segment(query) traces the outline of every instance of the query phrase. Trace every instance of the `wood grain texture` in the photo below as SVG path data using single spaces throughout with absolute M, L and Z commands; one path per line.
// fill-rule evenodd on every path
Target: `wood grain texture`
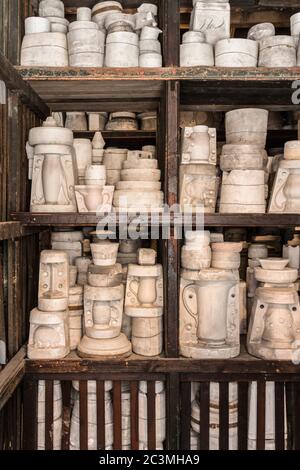
M 86 380 L 80 380 L 79 385 L 79 403 L 80 425 L 80 450 L 88 450 L 88 395 L 87 388 L 88 384 Z
M 25 370 L 25 366 L 26 348 L 24 345 L 19 351 L 0 373 L 0 410 L 1 410 L 13 394 L 16 389 L 24 378 Z

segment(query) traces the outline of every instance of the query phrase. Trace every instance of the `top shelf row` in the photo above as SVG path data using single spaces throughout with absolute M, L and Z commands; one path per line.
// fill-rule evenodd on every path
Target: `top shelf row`
M 268 105 L 272 109 L 289 106 L 292 110 L 298 104 L 293 87 L 300 76 L 297 58 L 300 28 L 299 2 L 292 1 L 282 2 L 272 0 L 222 1 L 163 0 L 159 1 L 125 0 L 119 2 L 75 1 L 44 0 L 39 3 L 38 16 L 25 19 L 25 33 L 21 49 L 21 66 L 16 69 L 52 110 L 93 110 L 104 102 L 115 107 L 118 100 L 122 100 L 126 109 L 136 110 L 143 102 L 143 110 L 156 108 L 164 93 L 166 82 L 177 81 L 181 83 L 180 101 L 183 106 L 247 106 L 254 103 Z

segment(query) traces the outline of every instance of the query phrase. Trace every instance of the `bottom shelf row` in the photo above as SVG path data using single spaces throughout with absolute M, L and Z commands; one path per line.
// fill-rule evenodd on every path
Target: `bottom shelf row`
M 164 450 L 167 446 L 168 420 L 167 403 L 172 397 L 167 395 L 167 388 L 164 382 L 139 382 L 83 381 L 77 382 L 39 381 L 37 415 L 34 420 L 37 425 L 37 450 L 52 449 L 123 450 L 137 449 L 144 450 Z M 290 432 L 293 427 L 288 405 L 293 385 L 272 382 L 226 383 L 193 383 L 182 383 L 184 392 L 181 396 L 181 442 L 185 442 L 184 447 L 193 450 L 201 450 L 207 448 L 214 450 L 222 449 L 237 450 L 242 441 L 250 451 L 263 446 L 266 450 L 287 449 L 291 444 Z
M 44 359 L 62 359 L 75 349 L 82 358 L 129 357 L 132 352 L 140 356 L 151 357 L 159 356 L 163 350 L 164 312 L 164 275 L 163 264 L 157 264 L 158 242 L 144 242 L 143 248 L 141 240 L 117 240 L 114 232 L 85 230 L 81 231 L 55 230 L 51 236 L 51 249 L 41 252 L 39 280 L 38 307 L 31 312 L 28 357 L 35 360 Z M 238 356 L 240 352 L 240 335 L 248 333 L 247 348 L 249 353 L 261 359 L 291 361 L 295 364 L 300 363 L 300 314 L 298 290 L 298 282 L 300 262 L 300 236 L 295 232 L 293 239 L 282 248 L 280 235 L 252 235 L 252 240 L 247 242 L 247 231 L 234 229 L 225 233 L 226 241 L 222 232 L 196 231 L 187 231 L 181 253 L 180 309 L 179 336 L 181 355 L 188 358 L 201 359 L 227 359 Z

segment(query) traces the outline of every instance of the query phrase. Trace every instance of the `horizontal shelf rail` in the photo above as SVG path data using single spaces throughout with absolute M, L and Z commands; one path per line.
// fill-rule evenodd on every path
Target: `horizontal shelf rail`
M 9 221 L 7 222 L 0 222 L 0 241 L 13 239 L 25 237 L 31 235 L 40 231 L 37 227 L 24 227 L 21 222 L 15 221 Z
M 112 213 L 108 215 L 98 215 L 94 213 L 78 214 L 80 213 L 41 213 L 19 212 L 15 212 L 11 214 L 13 220 L 27 226 L 40 226 L 44 227 L 61 226 L 95 226 L 99 223 L 105 221 L 107 222 L 116 220 L 117 224 L 124 223 L 122 217 Z M 300 214 L 204 214 L 204 225 L 208 227 L 270 227 L 284 228 L 300 226 Z M 160 215 L 157 219 L 153 219 L 153 225 L 161 226 L 165 223 Z M 143 217 L 143 224 L 149 226 L 151 222 L 151 215 Z M 128 214 L 127 220 L 128 224 L 135 221 L 137 216 Z M 175 221 L 171 214 L 170 221 L 170 225 L 174 227 Z M 196 223 L 196 215 L 191 219 L 194 227 Z M 116 219 L 113 218 L 116 215 Z
M 236 68 L 214 67 L 172 67 L 150 68 L 106 68 L 54 67 L 27 67 L 17 66 L 15 68 L 24 79 L 30 82 L 49 81 L 53 81 L 62 82 L 66 80 L 70 83 L 85 80 L 90 82 L 99 81 L 114 81 L 119 80 L 123 82 L 130 81 L 168 81 L 173 80 L 177 81 L 188 80 L 199 81 L 197 80 L 212 81 L 216 80 L 225 81 L 235 81 L 239 80 L 243 82 L 251 81 L 264 82 L 291 82 L 300 78 L 300 67 L 265 68 L 261 67 Z
M 158 357 L 148 358 L 134 355 L 125 359 L 111 359 L 105 358 L 97 360 L 82 359 L 78 357 L 76 353 L 71 353 L 67 358 L 60 360 L 46 360 L 42 361 L 26 359 L 25 364 L 25 374 L 37 380 L 43 378 L 62 380 L 77 380 L 79 373 L 82 380 L 92 380 L 99 379 L 108 380 L 113 376 L 115 380 L 128 380 L 136 374 L 142 374 L 141 377 L 146 380 L 146 377 L 158 374 L 169 374 L 176 373 L 185 374 L 186 380 L 195 380 L 201 376 L 203 380 L 234 380 L 230 377 L 234 375 L 247 381 L 254 380 L 259 376 L 263 375 L 264 379 L 272 380 L 273 375 L 278 380 L 300 381 L 300 366 L 294 364 L 290 361 L 266 361 L 255 358 L 244 352 L 239 357 L 231 359 L 198 360 L 183 358 L 170 358 Z
M 117 109 L 137 111 L 157 109 L 159 102 L 164 95 L 165 83 L 175 81 L 181 83 L 180 101 L 182 105 L 214 105 L 216 110 L 220 105 L 259 105 L 264 104 L 275 109 L 287 108 L 293 110 L 297 109 L 293 93 L 297 99 L 299 92 L 293 88 L 293 83 L 300 79 L 300 67 L 288 68 L 234 68 L 198 67 L 133 68 L 122 69 L 114 68 L 40 68 L 16 67 L 20 74 L 33 88 L 40 97 L 54 110 L 68 111 L 77 110 L 95 110 L 104 109 L 108 111 L 113 111 Z
M 119 130 L 111 131 L 105 130 L 100 132 L 105 140 L 109 140 L 113 141 L 128 142 L 143 141 L 148 140 L 155 141 L 157 136 L 155 131 L 149 131 L 137 130 L 135 131 Z M 74 138 L 93 138 L 96 131 L 74 131 Z
M 18 72 L 4 55 L 0 49 L 0 79 L 3 80 L 6 86 L 9 90 L 14 91 L 19 93 L 22 100 L 25 104 L 41 118 L 44 119 L 48 116 L 50 111 L 48 107 L 39 96 L 28 83 L 25 82 Z

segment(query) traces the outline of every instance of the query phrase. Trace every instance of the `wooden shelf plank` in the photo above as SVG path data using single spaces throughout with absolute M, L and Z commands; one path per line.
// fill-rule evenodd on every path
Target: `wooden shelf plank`
M 230 81 L 253 82 L 254 84 L 269 83 L 291 82 L 300 78 L 300 67 L 265 68 L 261 67 L 237 68 L 213 67 L 172 67 L 150 68 L 105 68 L 45 67 L 25 67 L 17 66 L 15 68 L 26 81 L 41 83 L 47 82 L 50 89 L 47 93 L 51 94 L 51 83 L 54 82 L 60 86 L 65 82 L 66 88 L 69 88 L 69 93 L 75 91 L 75 84 L 78 83 L 82 85 L 85 83 L 90 84 L 90 92 L 92 93 L 97 82 L 107 82 L 111 86 L 110 82 L 121 83 L 127 83 L 133 87 L 135 82 L 141 82 L 144 90 L 149 82 L 154 86 L 154 90 L 148 90 L 151 96 L 157 96 L 156 92 L 161 90 L 162 82 L 170 80 L 186 80 L 210 82 L 219 81 Z M 100 88 L 105 85 L 101 83 Z
M 300 219 L 300 215 L 278 214 L 207 214 L 204 218 L 204 222 L 206 226 L 215 227 L 279 227 L 277 228 L 294 227 L 299 225 Z
M 156 109 L 163 92 L 163 69 L 119 68 L 112 69 L 108 68 L 31 68 L 17 67 L 23 78 L 31 84 L 35 90 L 49 105 L 51 109 L 68 110 L 75 110 L 84 109 L 80 106 L 83 102 L 85 111 L 101 109 L 106 111 L 123 110 L 142 111 Z
M 26 346 L 23 346 L 19 351 L 13 358 L 4 368 L 0 373 L 0 410 L 2 409 L 14 392 L 24 377 L 25 369 Z
M 7 222 L 0 222 L 0 241 L 5 240 L 10 240 L 30 235 L 37 232 L 37 226 L 36 228 L 32 227 L 30 228 L 25 227 L 18 221 L 9 221 Z
M 29 84 L 24 81 L 20 75 L 0 50 L 0 79 L 3 80 L 7 88 L 12 91 L 18 92 L 20 96 L 22 101 L 33 111 L 41 118 L 44 119 L 49 115 L 49 109 L 47 106 Z
M 151 374 L 151 380 L 155 380 L 155 374 L 168 374 L 172 372 L 191 375 L 201 374 L 201 376 L 213 379 L 210 376 L 216 375 L 219 380 L 225 379 L 234 374 L 245 377 L 248 381 L 261 374 L 268 376 L 280 375 L 280 380 L 284 380 L 287 377 L 292 380 L 291 374 L 295 374 L 295 380 L 298 380 L 299 371 L 299 367 L 288 361 L 265 361 L 250 356 L 247 352 L 243 351 L 239 357 L 231 359 L 221 360 L 198 360 L 183 358 L 175 358 L 168 359 L 164 357 L 159 357 L 149 358 L 133 355 L 128 358 L 118 359 L 102 359 L 96 360 L 82 359 L 73 351 L 67 358 L 60 360 L 26 360 L 25 367 L 26 376 L 30 376 L 58 379 L 66 378 L 76 380 L 79 373 L 82 380 L 89 379 L 95 379 L 95 374 L 99 380 L 108 380 L 113 374 L 114 380 L 119 380 L 130 377 L 130 374 L 145 374 L 142 379 L 146 380 L 146 374 Z
M 54 110 L 114 110 L 120 107 L 132 110 L 144 110 L 156 108 L 164 90 L 163 85 L 165 81 L 182 81 L 181 92 L 181 103 L 185 105 L 209 104 L 220 105 L 225 104 L 238 105 L 263 104 L 277 106 L 286 106 L 297 111 L 297 106 L 292 103 L 293 82 L 300 79 L 300 67 L 288 68 L 244 68 L 190 67 L 140 68 L 115 69 L 107 68 L 36 68 L 16 67 L 21 75 L 34 89 L 39 96 Z
M 144 141 L 151 141 L 155 142 L 156 138 L 156 132 L 139 130 L 133 131 L 109 131 L 103 130 L 101 133 L 105 141 L 111 141 L 130 142 L 139 141 L 137 142 Z M 87 138 L 91 139 L 95 136 L 95 131 L 74 131 L 74 138 Z
M 97 2 L 94 0 L 64 0 L 64 4 L 66 9 L 70 8 L 74 8 L 82 7 L 84 3 L 85 8 L 86 7 L 92 8 Z M 124 8 L 136 8 L 141 5 L 141 1 L 139 0 L 126 0 L 121 2 Z M 159 4 L 159 0 L 145 0 L 144 3 L 146 3 Z
M 0 222 L 0 240 L 6 240 L 21 237 L 23 233 L 22 229 L 22 225 L 18 222 Z
M 210 227 L 270 227 L 284 228 L 300 226 L 300 214 L 219 214 L 205 214 L 204 221 L 205 226 Z M 94 213 L 81 214 L 77 213 L 45 213 L 15 212 L 11 214 L 12 219 L 21 223 L 26 226 L 35 226 L 46 227 L 61 226 L 65 227 L 86 226 L 96 226 L 105 216 L 102 217 Z M 145 223 L 151 223 L 151 216 L 144 218 Z M 128 223 L 136 217 L 128 214 Z M 162 225 L 161 216 L 155 225 Z M 120 217 L 116 216 L 117 223 L 120 223 Z M 171 226 L 175 221 L 171 215 Z M 196 218 L 193 216 L 193 226 L 196 222 Z M 110 220 L 113 220 L 114 214 L 110 214 L 111 216 Z
M 282 9 L 295 8 L 299 9 L 299 0 L 230 0 L 231 7 L 250 8 L 259 7 L 278 8 Z M 192 0 L 180 0 L 181 7 L 192 7 Z M 66 0 L 66 2 L 72 3 L 76 0 Z
M 40 226 L 47 227 L 60 226 L 64 227 L 87 226 L 93 227 L 105 219 L 106 222 L 116 220 L 117 224 L 124 220 L 122 215 L 117 215 L 115 220 L 115 213 L 99 215 L 95 213 L 78 214 L 80 213 L 37 213 L 23 212 L 21 213 L 12 213 L 11 215 L 13 219 L 18 221 L 27 226 Z M 149 224 L 151 220 L 151 216 L 146 213 L 143 217 L 145 224 Z M 129 214 L 127 216 L 128 224 L 137 217 Z M 160 220 L 158 219 L 155 225 L 160 225 Z

